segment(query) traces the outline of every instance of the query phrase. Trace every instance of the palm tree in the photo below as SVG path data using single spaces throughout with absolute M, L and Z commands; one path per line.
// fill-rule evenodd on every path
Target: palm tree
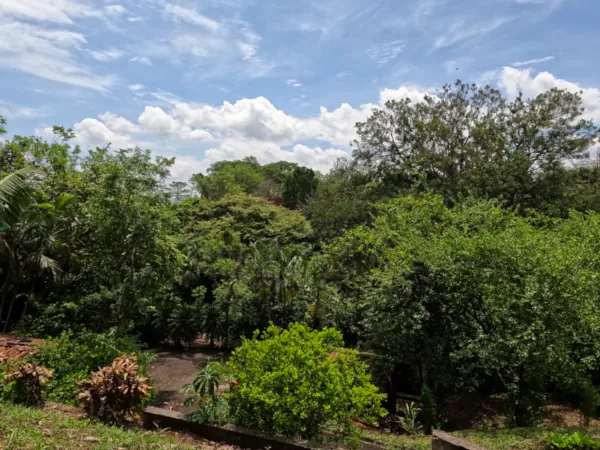
M 3 178 L 0 182 L 0 230 L 10 228 L 10 223 L 16 221 L 29 205 L 32 200 L 32 191 L 28 182 L 29 175 L 40 172 L 36 169 L 32 168 L 23 168 Z

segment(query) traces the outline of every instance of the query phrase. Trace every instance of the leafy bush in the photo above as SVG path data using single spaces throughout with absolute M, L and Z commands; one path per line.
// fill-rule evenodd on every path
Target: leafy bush
M 182 392 L 188 393 L 192 390 L 195 394 L 184 401 L 184 406 L 189 407 L 197 405 L 198 409 L 188 416 L 192 422 L 202 423 L 206 421 L 220 423 L 226 422 L 228 413 L 228 404 L 225 398 L 218 395 L 218 390 L 225 377 L 225 368 L 220 364 L 216 362 L 211 362 L 198 374 L 193 382 L 182 387 Z
M 52 401 L 68 404 L 75 404 L 77 383 L 89 377 L 92 372 L 110 364 L 118 355 L 136 353 L 136 360 L 142 375 L 146 375 L 146 368 L 153 357 L 151 353 L 141 351 L 135 340 L 127 336 L 118 337 L 111 333 L 99 334 L 88 332 L 75 335 L 64 332 L 60 337 L 47 340 L 39 345 L 39 353 L 31 357 L 32 362 L 51 368 L 54 372 L 53 378 L 48 382 L 45 392 L 45 399 Z
M 600 441 L 595 440 L 585 433 L 577 432 L 570 435 L 557 433 L 551 434 L 548 439 L 548 449 L 557 449 L 580 450 L 591 450 L 600 449 Z
M 115 359 L 111 365 L 93 373 L 90 379 L 80 382 L 77 398 L 79 403 L 84 407 L 90 418 L 96 419 L 109 424 L 117 424 L 122 423 L 135 411 L 143 406 L 150 396 L 151 386 L 146 383 L 147 378 L 139 376 L 139 366 L 136 361 L 136 357 L 134 353 L 130 356 L 124 355 Z
M 421 413 L 423 420 L 424 427 L 424 432 L 427 434 L 431 433 L 432 428 L 436 425 L 437 421 L 437 407 L 435 397 L 430 388 L 426 385 L 424 385 L 421 392 L 421 397 L 422 409 Z
M 418 419 L 419 414 L 421 413 L 421 409 L 415 406 L 414 403 L 406 404 L 405 405 L 405 413 L 404 417 L 400 417 L 398 421 L 405 432 L 411 435 L 417 435 L 421 433 L 423 428 Z
M 374 424 L 385 412 L 380 404 L 384 397 L 372 383 L 365 364 L 359 360 L 357 351 L 344 349 L 341 332 L 331 329 L 312 331 L 300 324 L 292 324 L 288 331 L 271 325 L 260 337 L 257 331 L 252 340 L 244 340 L 241 346 L 235 350 L 227 363 L 234 386 L 228 395 L 231 417 L 240 425 L 286 436 L 319 437 L 326 427 L 333 426 L 345 434 L 351 433 L 351 421 L 358 420 Z
M 43 404 L 42 391 L 43 387 L 52 376 L 52 371 L 42 366 L 21 360 L 5 362 L 3 369 L 2 396 L 16 403 L 21 403 L 30 406 L 37 406 Z

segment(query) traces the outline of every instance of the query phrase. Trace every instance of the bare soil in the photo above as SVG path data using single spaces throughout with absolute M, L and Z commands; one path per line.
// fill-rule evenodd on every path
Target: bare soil
M 157 351 L 157 359 L 150 365 L 149 374 L 158 393 L 157 397 L 153 402 L 154 406 L 186 413 L 192 412 L 193 408 L 183 408 L 183 403 L 190 395 L 180 392 L 182 386 L 193 381 L 198 373 L 211 361 L 225 362 L 230 353 L 218 349 L 202 348 L 194 348 L 187 351 Z

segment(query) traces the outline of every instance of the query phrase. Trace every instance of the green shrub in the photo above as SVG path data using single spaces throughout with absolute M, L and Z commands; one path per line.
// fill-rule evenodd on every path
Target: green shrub
M 422 409 L 421 413 L 423 420 L 423 429 L 426 434 L 430 434 L 433 428 L 437 423 L 437 407 L 435 397 L 430 388 L 426 385 L 424 385 L 421 392 L 421 397 Z
M 305 438 L 321 437 L 323 430 L 328 427 L 338 430 L 345 435 L 351 433 L 351 421 L 356 420 L 374 424 L 385 412 L 380 404 L 384 397 L 372 383 L 365 364 L 359 360 L 357 351 L 344 349 L 341 333 L 335 330 L 312 331 L 300 324 L 292 324 L 288 331 L 271 325 L 260 337 L 257 331 L 252 340 L 244 340 L 241 346 L 234 351 L 227 365 L 229 369 L 233 387 L 228 395 L 231 415 L 235 422 L 241 425 L 286 436 L 299 436 Z
M 146 401 L 150 398 L 151 386 L 146 383 L 147 378 L 141 377 L 135 355 L 124 355 L 115 359 L 111 366 L 103 368 L 96 372 L 88 379 L 80 382 L 77 397 L 78 402 L 84 407 L 89 417 L 110 424 L 121 424 L 135 412 L 143 407 Z
M 181 391 L 186 393 L 193 392 L 195 394 L 184 401 L 184 406 L 189 407 L 196 405 L 199 408 L 187 417 L 192 421 L 198 423 L 202 423 L 206 421 L 217 423 L 226 423 L 228 416 L 228 401 L 223 397 L 218 395 L 219 387 L 225 378 L 225 368 L 219 362 L 211 362 L 198 374 L 193 382 L 182 387 Z
M 548 439 L 548 449 L 586 450 L 591 450 L 600 449 L 600 441 L 595 440 L 585 433 L 577 432 L 570 435 L 557 433 L 551 434 Z
M 141 351 L 135 340 L 127 336 L 117 337 L 111 333 L 97 334 L 90 332 L 84 332 L 77 335 L 70 334 L 65 332 L 60 337 L 48 340 L 39 345 L 39 353 L 29 358 L 34 362 L 54 370 L 54 377 L 46 384 L 45 399 L 56 402 L 75 405 L 75 393 L 78 382 L 88 377 L 92 372 L 110 364 L 117 357 L 122 354 L 136 353 L 141 374 L 145 376 L 147 366 L 154 356 L 148 352 Z
M 42 366 L 22 360 L 5 362 L 2 366 L 2 398 L 9 400 L 15 403 L 25 404 L 27 406 L 38 406 L 43 403 L 42 394 L 43 387 L 52 376 L 52 371 Z

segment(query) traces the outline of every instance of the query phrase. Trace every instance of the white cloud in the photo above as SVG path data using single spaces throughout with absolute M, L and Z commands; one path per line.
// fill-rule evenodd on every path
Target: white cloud
M 521 70 L 509 67 L 505 67 L 500 74 L 499 85 L 506 90 L 509 96 L 513 97 L 517 96 L 520 91 L 527 97 L 534 97 L 539 94 L 553 88 L 564 89 L 568 91 L 581 93 L 583 106 L 585 109 L 584 117 L 591 120 L 600 121 L 600 89 L 594 88 L 583 88 L 579 84 L 558 78 L 547 72 L 543 72 L 539 73 L 534 77 L 531 69 Z
M 200 14 L 196 11 L 192 9 L 169 3 L 164 4 L 164 11 L 166 15 L 178 21 L 182 21 L 201 26 L 213 32 L 218 31 L 220 27 L 217 22 L 207 17 Z
M 90 51 L 90 53 L 94 59 L 104 62 L 113 61 L 119 59 L 125 55 L 125 53 L 119 49 L 111 48 L 111 49 L 100 51 Z
M 205 141 L 210 141 L 214 140 L 213 135 L 205 129 L 193 128 L 181 121 L 177 120 L 172 116 L 166 113 L 162 108 L 158 107 L 147 106 L 138 119 L 139 122 L 147 132 L 173 136 L 184 140 Z
M 138 127 L 134 124 L 128 120 L 124 118 L 108 112 L 98 116 L 101 121 L 113 132 L 123 134 L 127 134 L 139 132 Z
M 86 43 L 86 39 L 82 34 L 70 31 L 42 27 L 19 22 L 3 22 L 0 18 L 0 67 L 18 70 L 41 78 L 100 91 L 107 91 L 114 81 L 112 77 L 96 75 L 86 67 L 77 63 L 72 52 L 79 49 L 81 45 Z
M 291 87 L 302 87 L 302 83 L 295 79 L 290 79 L 286 81 L 286 84 Z
M 553 60 L 555 56 L 549 56 L 541 58 L 525 61 L 517 62 L 515 62 L 511 65 L 515 67 L 529 66 Z
M 104 10 L 110 15 L 120 15 L 126 12 L 127 10 L 126 8 L 119 4 L 115 4 L 111 5 L 107 5 Z
M 404 41 L 400 40 L 397 40 L 389 42 L 380 44 L 370 47 L 366 52 L 367 55 L 377 63 L 380 67 L 385 65 L 390 62 L 396 59 L 404 49 L 406 45 Z
M 92 16 L 99 17 L 101 14 L 86 1 L 76 0 L 2 0 L 0 3 L 0 14 L 17 18 L 66 24 L 73 24 L 73 18 L 79 17 Z
M 494 31 L 513 19 L 505 17 L 500 17 L 493 20 L 488 23 L 484 23 L 472 25 L 467 24 L 464 20 L 461 20 L 453 23 L 444 34 L 438 37 L 434 44 L 435 48 L 439 48 L 448 47 L 466 39 L 480 35 L 487 34 Z
M 406 86 L 402 86 L 397 89 L 384 89 L 380 94 L 380 103 L 384 104 L 392 100 L 401 100 L 405 98 L 409 98 L 413 103 L 418 103 L 423 101 L 425 96 L 430 91 L 414 85 L 408 85 Z
M 144 89 L 146 87 L 142 84 L 132 84 L 128 86 L 129 89 L 134 92 L 138 92 Z
M 27 107 L 4 101 L 0 100 L 0 115 L 6 119 L 15 119 L 22 118 L 27 119 L 40 117 L 45 114 L 39 109 Z
M 152 63 L 151 59 L 145 56 L 135 56 L 130 59 L 130 62 L 135 62 L 146 65 L 152 65 Z

